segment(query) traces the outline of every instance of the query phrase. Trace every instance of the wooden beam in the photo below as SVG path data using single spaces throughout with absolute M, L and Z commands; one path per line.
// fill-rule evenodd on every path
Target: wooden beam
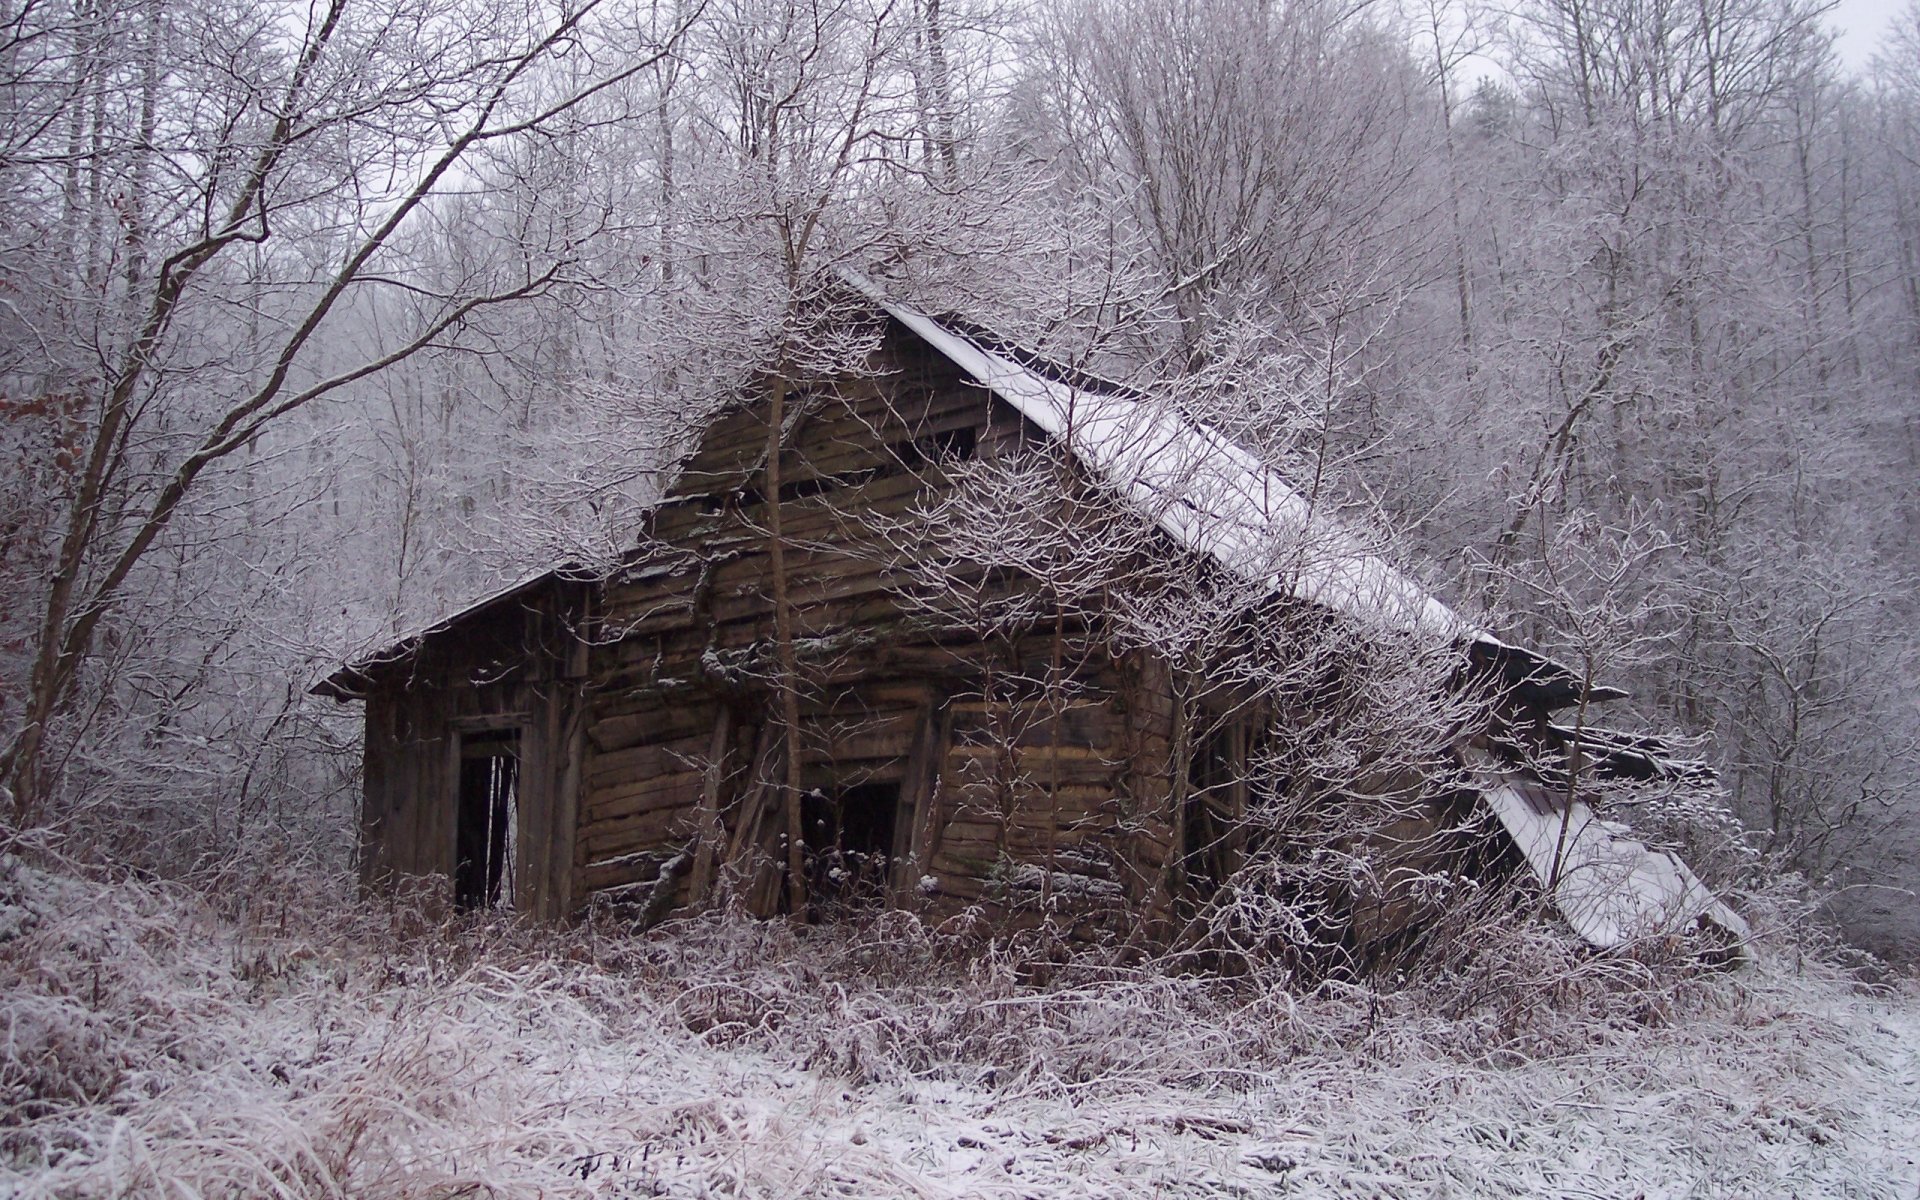
M 712 734 L 696 835 L 696 847 L 689 882 L 689 903 L 696 906 L 704 902 L 710 890 L 714 875 L 716 853 L 724 849 L 725 831 L 720 818 L 721 792 L 725 782 L 729 747 L 732 734 L 732 707 L 723 703 L 718 706 Z

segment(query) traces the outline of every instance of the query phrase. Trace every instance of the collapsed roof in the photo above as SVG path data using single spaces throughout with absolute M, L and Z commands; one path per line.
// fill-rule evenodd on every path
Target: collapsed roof
M 1463 644 L 1476 662 L 1495 665 L 1504 682 L 1543 708 L 1625 696 L 1614 688 L 1583 689 L 1574 674 L 1552 660 L 1505 642 L 1467 621 L 1231 439 L 1152 397 L 1016 360 L 957 327 L 892 299 L 862 277 L 846 274 L 848 284 L 1052 437 L 1180 544 L 1247 580 L 1370 626 Z M 1537 782 L 1514 768 L 1487 762 L 1477 772 L 1480 793 L 1570 926 L 1589 943 L 1606 949 L 1677 932 L 1703 919 L 1743 942 L 1748 928 L 1675 855 L 1634 840 L 1623 826 L 1601 820 L 1583 800 L 1549 797 Z M 1553 727 L 1627 773 L 1699 783 L 1712 778 L 1702 764 L 1670 764 L 1655 739 L 1584 728 L 1579 732 Z
M 842 271 L 848 285 L 1054 439 L 1177 542 L 1239 576 L 1299 600 L 1335 611 L 1366 626 L 1456 641 L 1532 703 L 1551 710 L 1587 700 L 1621 699 L 1627 694 L 1611 687 L 1584 688 L 1573 672 L 1548 658 L 1504 641 L 1469 622 L 1374 550 L 1338 516 L 1316 505 L 1234 440 L 1156 398 L 988 346 L 985 339 L 889 297 L 864 277 Z

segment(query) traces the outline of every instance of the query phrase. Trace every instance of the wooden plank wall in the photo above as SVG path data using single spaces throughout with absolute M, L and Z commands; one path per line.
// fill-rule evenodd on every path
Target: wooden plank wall
M 382 888 L 408 877 L 420 877 L 443 902 L 451 901 L 461 737 L 473 733 L 509 730 L 518 733 L 518 838 L 516 846 L 516 908 L 547 917 L 565 916 L 572 906 L 574 798 L 578 794 L 584 661 L 572 636 L 582 589 L 555 585 L 471 615 L 452 636 L 426 638 L 414 657 L 378 671 L 366 702 L 366 777 L 361 816 L 360 866 L 364 884 Z
M 1169 839 L 1163 771 L 1124 704 L 1113 694 L 1013 701 L 993 699 L 976 692 L 960 695 L 950 703 L 950 735 L 940 771 L 940 812 L 927 866 L 931 914 L 948 918 L 975 907 L 997 926 L 1018 927 L 1053 919 L 1089 936 L 1097 931 L 1126 935 L 1151 913 Z
M 783 471 L 782 517 L 802 674 L 801 778 L 806 789 L 897 782 L 900 795 L 891 901 L 942 922 L 979 916 L 1002 930 L 1048 922 L 1077 934 L 1163 939 L 1192 903 L 1184 893 L 1181 807 L 1192 802 L 1188 767 L 1196 739 L 1170 669 L 1144 652 L 1113 658 L 1089 615 L 991 641 L 926 617 L 939 605 L 903 602 L 917 546 L 906 516 L 950 486 L 938 454 L 962 443 L 982 457 L 1037 443 L 1041 435 L 922 345 L 894 332 L 872 377 L 798 389 Z M 369 700 L 362 862 L 367 878 L 452 875 L 459 739 L 464 732 L 512 727 L 522 735 L 519 907 L 558 918 L 600 901 L 635 907 L 649 921 L 711 888 L 730 889 L 756 912 L 778 909 L 782 824 L 770 806 L 785 751 L 776 720 L 763 406 L 747 405 L 715 421 L 649 523 L 643 550 L 623 572 L 591 588 L 558 586 L 471 614 L 378 680 Z M 1398 906 L 1370 915 L 1374 936 L 1403 924 Z
M 989 694 L 989 682 L 1021 653 L 917 622 L 902 604 L 904 558 L 916 550 L 877 532 L 947 486 L 944 471 L 899 447 L 919 438 L 918 455 L 930 458 L 958 438 L 983 456 L 1027 443 L 1037 433 L 917 342 L 895 336 L 883 353 L 884 375 L 802 389 L 782 468 L 789 583 L 803 663 L 803 784 L 813 789 L 876 781 L 901 783 L 901 847 L 891 895 L 940 919 L 975 909 L 1000 922 L 1037 921 L 1047 913 L 1117 929 L 1154 898 L 1172 840 L 1165 782 L 1166 706 L 1143 698 L 1154 682 L 1094 655 L 1085 667 L 1087 696 L 1060 712 L 1042 698 Z M 689 460 L 649 528 L 651 553 L 603 589 L 587 706 L 575 896 L 630 900 L 656 914 L 688 898 L 691 878 L 764 834 L 749 829 L 773 713 L 772 618 L 763 482 L 765 410 L 755 405 L 721 417 Z M 700 830 L 723 841 L 702 852 Z M 777 856 L 777 837 L 766 837 L 761 849 Z

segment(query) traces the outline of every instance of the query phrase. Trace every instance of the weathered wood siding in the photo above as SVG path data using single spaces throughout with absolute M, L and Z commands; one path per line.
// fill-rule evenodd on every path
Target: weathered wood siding
M 802 679 L 802 780 L 808 789 L 891 782 L 900 786 L 892 899 L 941 919 L 977 907 L 995 921 L 1038 919 L 1045 911 L 1124 930 L 1159 902 L 1172 833 L 1166 782 L 1167 706 L 1143 672 L 1093 656 L 1083 668 L 1085 696 L 1058 712 L 1043 697 L 1010 697 L 988 690 L 1033 649 L 990 644 L 927 619 L 911 594 L 909 511 L 947 488 L 942 455 L 992 455 L 1039 437 L 1018 416 L 912 339 L 892 337 L 872 377 L 796 389 L 782 463 L 782 522 Z M 754 807 L 774 773 L 773 611 L 764 479 L 765 405 L 755 403 L 713 423 L 650 522 L 647 553 L 603 588 L 590 670 L 574 899 L 629 899 L 658 912 L 685 899 L 694 877 L 742 867 L 756 852 L 777 857 L 779 838 Z
M 1213 844 L 1244 815 L 1249 716 L 1227 729 L 1230 785 L 1218 790 L 1196 775 L 1197 714 L 1211 702 L 1149 653 L 1113 656 L 1090 617 L 1065 613 L 1017 636 L 986 637 L 941 613 L 950 577 L 918 582 L 922 553 L 910 514 L 946 493 L 953 454 L 988 456 L 1043 442 L 1041 434 L 913 338 L 890 336 L 869 376 L 794 386 L 782 465 L 781 513 L 801 686 L 800 773 L 803 790 L 898 785 L 889 900 L 941 922 L 976 913 L 1001 930 L 1048 920 L 1082 933 L 1163 939 L 1192 908 L 1193 875 L 1214 878 L 1238 859 L 1237 840 L 1202 866 L 1189 832 Z M 629 566 L 591 587 L 551 584 L 470 612 L 378 677 L 369 692 L 364 853 L 367 876 L 452 875 L 459 743 L 462 733 L 513 727 L 522 746 L 519 907 L 553 917 L 612 902 L 652 919 L 718 887 L 763 913 L 783 903 L 781 791 L 786 738 L 778 720 L 763 404 L 746 404 L 714 421 L 652 516 Z M 1101 508 L 1050 495 L 1033 499 L 1075 519 L 1097 519 Z M 1030 582 L 975 573 L 965 584 L 1001 596 Z M 1371 915 L 1372 931 L 1404 923 L 1398 907 Z M 1142 545 L 1141 566 L 1175 551 Z M 1396 846 L 1421 830 L 1391 830 Z
M 444 900 L 451 901 L 461 737 L 484 732 L 511 731 L 519 736 L 515 907 L 542 916 L 559 917 L 572 910 L 573 839 L 579 783 L 584 647 L 572 633 L 583 603 L 579 588 L 555 584 L 502 600 L 489 610 L 468 615 L 454 636 L 428 636 L 411 657 L 374 671 L 366 699 L 365 785 L 361 819 L 360 872 L 369 886 L 389 886 L 407 877 L 422 877 Z

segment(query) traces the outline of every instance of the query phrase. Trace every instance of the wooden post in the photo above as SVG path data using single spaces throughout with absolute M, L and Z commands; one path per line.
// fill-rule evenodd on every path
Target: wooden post
M 720 817 L 721 793 L 727 773 L 728 750 L 732 732 L 732 708 L 722 701 L 718 707 L 706 767 L 696 837 L 696 850 L 689 883 L 689 903 L 696 906 L 704 902 L 710 892 L 715 872 L 716 855 L 724 849 L 725 832 Z
M 766 820 L 780 790 L 776 778 L 784 769 L 775 759 L 781 754 L 786 740 L 776 723 L 770 720 L 762 726 L 757 738 L 753 770 L 740 809 L 738 821 L 725 858 L 729 886 L 739 888 L 752 915 L 763 917 L 774 915 L 778 891 L 779 865 L 766 844 L 773 829 Z
M 919 878 L 929 871 L 943 819 L 939 812 L 940 784 L 950 738 L 945 697 L 931 696 L 917 721 L 912 744 L 904 765 L 900 809 L 906 816 L 905 828 L 897 832 L 896 843 L 905 853 L 896 853 L 890 901 L 895 908 L 909 905 L 917 891 Z
M 802 750 L 800 739 L 797 668 L 782 529 L 781 470 L 787 384 L 784 361 L 778 365 L 771 384 L 763 491 L 768 509 L 768 537 L 780 704 L 786 742 L 783 794 L 785 810 L 787 892 L 789 912 L 797 918 L 804 917 L 806 900 L 801 792 Z

